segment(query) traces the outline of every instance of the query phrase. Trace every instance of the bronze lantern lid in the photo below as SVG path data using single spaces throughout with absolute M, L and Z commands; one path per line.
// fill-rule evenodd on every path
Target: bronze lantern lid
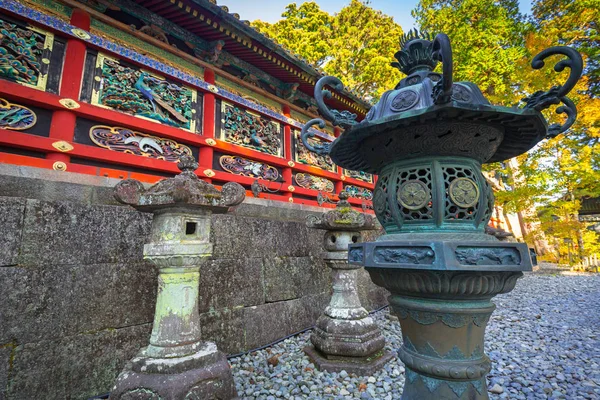
M 581 56 L 572 48 L 560 46 L 544 50 L 533 59 L 532 66 L 535 70 L 543 67 L 545 58 L 560 53 L 568 58 L 557 63 L 554 68 L 559 72 L 568 66 L 571 74 L 564 85 L 552 87 L 547 93 L 540 91 L 525 99 L 525 108 L 495 106 L 490 104 L 476 84 L 469 82 L 453 82 L 451 45 L 447 35 L 439 34 L 434 38 L 426 34 L 419 34 L 415 29 L 400 38 L 401 50 L 394 55 L 398 61 L 391 64 L 407 75 L 394 89 L 384 93 L 378 103 L 371 108 L 363 121 L 357 123 L 355 114 L 328 109 L 323 100 L 332 94 L 323 87 L 328 85 L 338 90 L 343 88 L 341 81 L 334 77 L 323 77 L 315 86 L 315 95 L 321 114 L 335 125 L 346 127 L 345 131 L 330 145 L 311 146 L 306 139 L 315 135 L 309 128 L 317 123 L 322 129 L 325 123 L 319 119 L 310 120 L 303 129 L 302 139 L 309 149 L 322 154 L 328 154 L 337 165 L 350 170 L 378 173 L 383 166 L 395 161 L 426 156 L 465 156 L 482 163 L 502 161 L 524 153 L 545 138 L 553 137 L 567 130 L 576 119 L 576 107 L 566 96 L 582 74 L 583 66 Z M 567 113 L 566 123 L 548 125 L 540 111 L 560 102 L 556 113 Z M 434 69 L 440 60 L 442 64 L 442 74 L 436 73 Z

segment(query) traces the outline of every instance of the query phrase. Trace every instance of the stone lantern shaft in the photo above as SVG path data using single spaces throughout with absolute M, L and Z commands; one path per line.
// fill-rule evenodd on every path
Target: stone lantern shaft
M 379 329 L 367 311 L 361 304 L 356 288 L 357 272 L 361 267 L 348 264 L 347 250 L 349 245 L 362 241 L 361 230 L 374 229 L 372 217 L 354 211 L 348 202 L 346 193 L 342 192 L 336 209 L 328 212 L 319 217 L 311 217 L 307 225 L 312 228 L 325 230 L 323 259 L 331 271 L 333 292 L 329 304 L 318 320 L 310 339 L 313 346 L 306 347 L 305 352 L 320 370 L 339 371 L 343 370 L 361 375 L 370 375 L 380 368 L 392 358 L 390 353 L 384 351 L 385 341 Z
M 194 172 L 198 165 L 193 158 L 184 157 L 179 163 L 182 174 L 159 182 L 147 190 L 136 180 L 124 180 L 114 189 L 117 199 L 140 210 L 154 213 L 149 243 L 144 245 L 144 258 L 158 268 L 158 288 L 154 320 L 149 345 L 141 350 L 126 366 L 118 378 L 109 398 L 118 400 L 201 399 L 228 399 L 237 398 L 229 365 L 224 354 L 219 351 L 214 343 L 202 341 L 198 305 L 200 271 L 203 262 L 212 255 L 213 246 L 210 240 L 211 214 L 227 212 L 228 208 L 242 202 L 246 192 L 239 184 L 227 183 L 221 191 L 197 178 Z

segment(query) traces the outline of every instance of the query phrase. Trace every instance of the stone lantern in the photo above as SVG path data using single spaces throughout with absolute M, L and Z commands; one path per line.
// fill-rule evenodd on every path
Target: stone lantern
M 348 264 L 348 245 L 362 241 L 361 231 L 375 229 L 373 217 L 354 211 L 347 200 L 348 196 L 346 192 L 341 192 L 339 196 L 340 200 L 335 209 L 316 217 L 311 215 L 307 223 L 309 228 L 326 230 L 324 236 L 324 261 L 332 271 L 333 293 L 329 304 L 317 321 L 316 326 L 310 337 L 312 345 L 303 349 L 318 369 L 334 372 L 339 372 L 343 370 L 360 375 L 371 375 L 393 357 L 390 353 L 384 351 L 385 340 L 378 327 L 361 304 L 356 288 L 357 272 L 362 266 Z
M 199 166 L 192 157 L 183 156 L 177 167 L 183 172 L 173 178 L 163 180 L 146 190 L 140 182 L 130 179 L 120 182 L 115 188 L 115 196 L 118 201 L 132 206 L 141 211 L 153 213 L 150 241 L 144 245 L 144 258 L 159 267 L 158 292 L 152 332 L 149 345 L 141 350 L 126 366 L 119 376 L 110 395 L 110 399 L 142 399 L 146 400 L 171 399 L 228 399 L 237 398 L 230 367 L 224 354 L 219 351 L 214 343 L 201 340 L 201 331 L 198 308 L 199 280 L 201 263 L 212 255 L 213 246 L 210 239 L 211 213 L 226 213 L 230 207 L 240 204 L 245 199 L 245 189 L 236 183 L 226 183 L 220 192 L 213 186 L 199 179 L 194 172 Z
M 343 87 L 337 78 L 323 77 L 316 85 L 315 94 L 322 116 L 347 129 L 331 144 L 312 147 L 315 152 L 329 155 L 335 163 L 346 169 L 378 174 L 374 197 L 374 210 L 386 233 L 375 242 L 349 244 L 349 263 L 366 267 L 374 283 L 389 290 L 391 311 L 399 318 L 403 337 L 403 345 L 398 353 L 406 368 L 406 380 L 402 399 L 488 399 L 485 377 L 491 368 L 490 360 L 484 353 L 484 331 L 495 305 L 490 301 L 496 294 L 511 292 L 522 272 L 531 270 L 531 261 L 526 243 L 502 242 L 483 231 L 493 211 L 494 199 L 491 188 L 481 172 L 481 164 L 506 160 L 524 153 L 546 138 L 554 137 L 568 129 L 576 119 L 576 108 L 566 96 L 582 74 L 582 57 L 570 47 L 554 47 L 543 51 L 533 59 L 533 69 L 543 68 L 546 57 L 554 55 L 567 56 L 553 67 L 558 73 L 568 67 L 570 73 L 564 85 L 535 93 L 525 100 L 524 108 L 509 108 L 490 105 L 476 85 L 469 82 L 453 82 L 450 39 L 443 33 L 433 37 L 413 31 L 401 38 L 401 50 L 394 55 L 398 61 L 392 64 L 407 75 L 394 89 L 386 92 L 360 123 L 352 113 L 327 109 L 323 99 L 332 95 L 322 88 L 327 85 L 339 90 Z M 548 125 L 540 111 L 561 103 L 556 111 L 567 115 L 566 123 Z M 308 148 L 307 138 L 314 136 L 311 126 L 317 124 L 323 129 L 324 121 L 315 118 L 303 128 L 302 138 Z M 433 71 L 438 61 L 442 62 L 442 75 Z

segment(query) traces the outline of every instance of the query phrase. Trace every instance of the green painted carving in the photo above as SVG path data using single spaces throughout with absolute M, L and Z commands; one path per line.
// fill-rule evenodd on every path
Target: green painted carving
M 334 172 L 336 171 L 336 167 L 329 156 L 316 154 L 308 150 L 304 145 L 300 139 L 300 131 L 294 131 L 295 145 L 295 152 L 296 150 L 295 158 L 296 162 L 317 167 L 326 170 Z M 309 144 L 313 146 L 317 145 L 323 141 L 317 138 L 307 138 Z
M 371 183 L 373 182 L 373 175 L 369 173 L 358 171 L 344 170 L 344 175 L 349 177 Z
M 44 88 L 46 77 L 42 71 L 48 60 L 44 58 L 44 49 L 52 44 L 53 36 L 30 28 L 23 28 L 0 19 L 0 77 L 11 81 L 36 87 Z
M 0 129 L 21 130 L 25 130 L 34 126 L 37 121 L 37 115 L 30 109 L 21 105 L 11 103 L 4 99 L 0 98 Z
M 258 115 L 254 114 L 230 104 L 223 102 L 221 110 L 222 117 L 221 134 L 221 139 L 236 144 L 269 154 L 277 156 L 282 156 L 282 137 L 279 124 L 275 122 Z
M 122 65 L 118 61 L 99 55 L 98 63 L 101 68 L 101 82 L 98 90 L 94 92 L 91 102 L 138 116 L 149 118 L 171 126 L 195 131 L 195 112 L 196 92 L 188 88 L 153 76 L 141 70 Z
M 368 189 L 352 185 L 345 185 L 344 190 L 348 193 L 349 197 L 358 198 L 360 199 L 371 200 L 373 199 L 373 191 L 372 191 Z
M 297 173 L 295 176 L 296 183 L 301 187 L 306 189 L 310 189 L 332 193 L 334 192 L 334 186 L 333 182 L 327 179 L 303 173 Z

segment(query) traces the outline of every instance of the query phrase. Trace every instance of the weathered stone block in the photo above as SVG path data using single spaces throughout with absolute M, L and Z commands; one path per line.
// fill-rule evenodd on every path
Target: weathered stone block
M 315 243 L 321 243 L 321 236 L 308 230 L 304 223 L 296 222 L 268 220 L 249 217 L 242 217 L 230 215 L 214 215 L 212 219 L 212 238 L 215 246 L 213 254 L 214 258 L 239 258 L 240 254 L 248 258 L 259 257 L 265 257 L 265 255 L 298 257 L 303 256 L 319 256 L 321 247 L 315 247 Z
M 10 366 L 11 361 L 11 354 L 13 350 L 13 343 L 8 344 L 0 345 L 0 400 L 6 399 L 6 392 L 8 381 L 8 374 Z
M 115 328 L 152 322 L 156 289 L 156 270 L 146 263 L 132 263 L 130 264 L 95 264 L 79 266 L 73 265 L 47 265 L 36 268 L 22 267 L 8 267 L 0 268 L 1 289 L 0 302 L 0 343 L 16 340 L 20 343 L 25 343 L 107 328 Z
M 224 308 L 232 308 L 238 306 L 253 306 L 265 303 L 262 287 L 262 277 L 261 258 L 245 258 L 228 259 L 213 259 L 203 264 L 200 269 L 199 312 L 201 313 Z
M 20 246 L 26 200 L 20 198 L 0 197 L 0 227 L 2 227 L 2 235 L 0 235 L 0 266 L 14 265 L 18 262 L 18 258 Z
M 12 400 L 23 399 L 84 399 L 110 391 L 118 374 L 127 360 L 137 353 L 147 342 L 150 331 L 150 324 L 119 329 L 104 330 L 94 333 L 65 337 L 55 340 L 47 340 L 21 345 L 16 348 L 11 377 L 8 385 L 7 398 Z
M 22 248 L 19 262 L 26 265 L 51 264 L 105 263 L 129 261 L 141 261 L 143 254 L 143 246 L 150 231 L 151 216 L 124 207 L 110 206 L 89 206 L 76 203 L 62 202 L 47 202 L 28 199 L 25 214 Z
M 227 354 L 236 354 L 247 350 L 245 345 L 244 322 L 244 314 L 245 312 L 243 307 L 226 308 L 200 314 L 201 328 L 202 339 L 215 342 L 220 350 Z
M 263 268 L 265 300 L 271 302 L 289 300 L 302 297 L 304 295 L 321 293 L 330 290 L 330 272 L 321 258 L 313 257 L 269 257 L 263 259 Z
M 319 295 L 312 295 L 297 299 L 272 303 L 268 303 L 262 306 L 245 308 L 244 321 L 246 341 L 246 349 L 248 350 L 263 346 L 289 335 L 310 327 L 314 325 L 318 316 L 322 311 L 327 303 L 330 294 L 321 294 Z

